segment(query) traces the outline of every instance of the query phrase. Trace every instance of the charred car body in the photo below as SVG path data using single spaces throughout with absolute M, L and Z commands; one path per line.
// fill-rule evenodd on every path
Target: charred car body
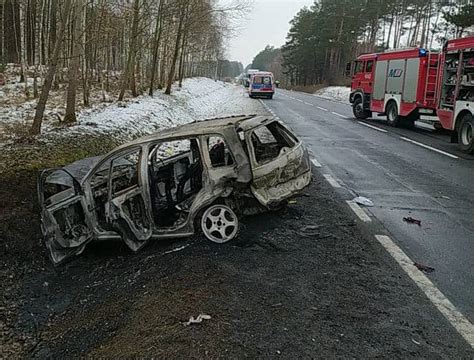
M 52 261 L 56 264 L 82 252 L 87 244 L 93 240 L 123 239 L 132 251 L 138 251 L 151 239 L 187 237 L 202 229 L 207 238 L 217 243 L 227 242 L 236 236 L 238 229 L 238 216 L 275 208 L 287 199 L 304 189 L 311 182 L 311 170 L 308 154 L 303 145 L 289 129 L 276 119 L 260 116 L 242 116 L 197 122 L 164 131 L 121 146 L 102 157 L 84 159 L 60 169 L 45 170 L 40 175 L 38 187 L 43 237 Z

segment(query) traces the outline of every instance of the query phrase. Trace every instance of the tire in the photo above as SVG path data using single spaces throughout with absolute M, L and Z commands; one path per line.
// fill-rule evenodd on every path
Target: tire
M 387 106 L 386 108 L 387 120 L 389 125 L 394 127 L 398 127 L 400 123 L 401 117 L 399 116 L 396 102 L 392 101 L 390 101 Z
M 470 154 L 474 154 L 474 118 L 472 114 L 465 114 L 461 119 L 460 125 L 458 131 L 458 141 L 460 149 L 464 152 Z
M 238 217 L 232 209 L 226 205 L 220 204 L 215 204 L 205 210 L 201 218 L 201 229 L 205 237 L 209 240 L 215 243 L 222 244 L 232 240 L 238 235 L 239 225 Z
M 353 113 L 356 119 L 360 119 L 363 120 L 368 118 L 368 113 L 364 108 L 363 104 L 363 100 L 361 96 L 357 96 L 354 101 L 352 108 L 353 108 Z
M 273 99 L 273 94 L 269 95 L 268 97 L 270 100 Z

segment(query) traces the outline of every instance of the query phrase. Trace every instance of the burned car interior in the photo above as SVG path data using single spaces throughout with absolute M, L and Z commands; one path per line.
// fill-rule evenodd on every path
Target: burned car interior
M 296 139 L 290 136 L 288 132 L 277 122 L 275 122 L 268 125 L 259 127 L 253 131 L 251 137 L 257 163 L 261 164 L 272 160 L 276 158 L 284 148 L 292 148 L 296 143 Z
M 160 227 L 168 227 L 172 226 L 179 220 L 183 210 L 188 209 L 192 200 L 202 187 L 202 176 L 203 166 L 197 139 L 185 139 L 174 142 L 157 144 L 153 146 L 150 152 L 148 169 L 149 175 L 149 182 L 152 206 L 155 223 Z
M 152 238 L 189 236 L 199 229 L 196 220 L 201 220 L 201 230 L 209 240 L 220 243 L 228 241 L 237 235 L 239 209 L 233 208 L 243 198 L 256 202 L 262 209 L 269 208 L 271 204 L 281 202 L 306 187 L 311 179 L 308 154 L 293 134 L 277 120 L 264 117 L 249 116 L 218 119 L 185 125 L 154 136 L 150 136 L 122 146 L 103 157 L 84 159 L 60 169 L 46 170 L 41 174 L 38 189 L 42 215 L 42 231 L 53 262 L 59 263 L 72 255 L 80 253 L 90 240 L 122 239 L 133 251 L 138 251 Z

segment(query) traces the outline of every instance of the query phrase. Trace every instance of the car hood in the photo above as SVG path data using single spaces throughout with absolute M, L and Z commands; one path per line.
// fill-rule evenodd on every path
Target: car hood
M 98 162 L 102 157 L 100 156 L 85 158 L 65 166 L 60 169 L 65 171 L 56 171 L 50 174 L 47 179 L 47 182 L 60 185 L 73 186 L 71 176 L 78 182 L 80 183 L 86 175 Z
M 103 159 L 103 156 L 97 156 L 82 159 L 58 169 L 58 171 L 55 171 L 50 174 L 47 179 L 47 183 L 51 183 L 60 185 L 73 186 L 73 181 L 71 175 L 77 182 L 81 184 L 83 180 L 90 170 Z M 131 165 L 131 163 L 123 158 L 113 160 L 115 165 Z M 108 167 L 110 163 L 107 163 L 102 166 Z

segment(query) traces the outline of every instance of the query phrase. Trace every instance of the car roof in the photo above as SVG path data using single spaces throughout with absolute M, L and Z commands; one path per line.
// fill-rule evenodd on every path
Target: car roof
M 176 127 L 166 129 L 157 133 L 139 138 L 123 145 L 113 151 L 124 148 L 149 142 L 164 140 L 170 138 L 188 137 L 197 136 L 215 133 L 222 133 L 223 129 L 232 128 L 239 129 L 246 131 L 261 125 L 266 124 L 275 120 L 272 116 L 242 115 L 238 116 L 235 116 L 223 118 L 209 119 L 190 123 Z

